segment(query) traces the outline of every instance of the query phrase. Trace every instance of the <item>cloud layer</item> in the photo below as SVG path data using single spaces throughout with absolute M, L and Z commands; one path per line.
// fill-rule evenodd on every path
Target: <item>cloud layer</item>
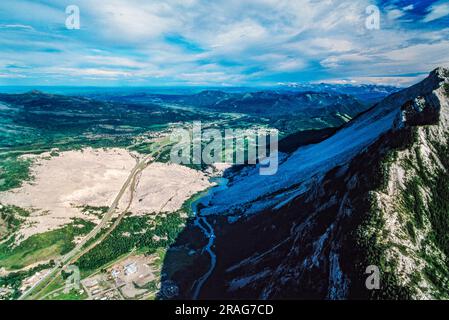
M 0 5 L 0 85 L 125 85 L 148 86 L 156 85 L 255 86 L 291 82 L 344 81 L 408 85 L 416 81 L 436 66 L 449 64 L 449 7 L 446 1 L 409 1 L 327 0 L 323 1 L 309 0 L 167 0 L 163 1 L 127 0 L 90 1 L 84 0 L 60 1 L 3 0 Z M 81 30 L 68 30 L 65 26 L 66 15 L 65 8 L 69 5 L 77 5 L 80 10 Z M 366 7 L 376 5 L 380 10 L 380 30 L 366 29 Z

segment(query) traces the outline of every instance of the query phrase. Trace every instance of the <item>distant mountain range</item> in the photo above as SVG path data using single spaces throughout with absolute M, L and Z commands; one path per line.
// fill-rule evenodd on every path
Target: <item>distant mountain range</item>
M 20 121 L 29 121 L 28 125 L 34 126 L 40 123 L 49 128 L 60 125 L 69 126 L 74 117 L 82 117 L 96 123 L 102 123 L 108 125 L 130 125 L 140 127 L 146 127 L 144 123 L 165 123 L 194 118 L 195 113 L 198 120 L 207 118 L 206 112 L 220 115 L 231 113 L 236 113 L 244 116 L 247 123 L 255 123 L 262 124 L 279 129 L 284 135 L 303 130 L 308 130 L 339 127 L 369 107 L 349 94 L 321 92 L 262 91 L 250 92 L 229 92 L 213 90 L 207 90 L 192 94 L 158 94 L 142 92 L 138 93 L 110 93 L 102 92 L 87 94 L 83 96 L 72 96 L 44 93 L 35 90 L 21 94 L 0 94 L 0 100 L 21 107 L 16 115 Z M 74 127 L 87 122 L 75 120 Z
M 348 94 L 309 91 L 305 92 L 298 92 L 282 90 L 278 91 L 272 90 L 249 92 L 231 92 L 216 90 L 207 90 L 192 94 L 156 94 L 143 92 L 126 95 L 92 95 L 93 98 L 108 101 L 146 104 L 144 103 L 158 104 L 164 106 L 176 106 L 189 107 L 216 113 L 235 113 L 246 115 L 251 122 L 250 118 L 257 118 L 256 122 L 263 122 L 271 127 L 278 128 L 281 132 L 290 133 L 302 130 L 320 129 L 340 126 L 368 108 L 369 104 L 363 103 L 354 97 Z
M 222 112 L 232 112 L 263 116 L 292 115 L 304 114 L 310 116 L 324 116 L 330 112 L 346 114 L 353 116 L 361 111 L 364 107 L 358 100 L 351 96 L 346 94 L 332 94 L 324 92 L 285 92 L 281 93 L 272 91 L 266 91 L 242 93 L 228 93 L 221 91 L 204 91 L 197 94 L 186 96 L 172 96 L 170 100 L 174 102 L 211 109 Z
M 150 98 L 154 98 L 177 95 L 184 96 L 197 94 L 206 91 L 219 91 L 227 93 L 246 93 L 266 91 L 281 93 L 316 92 L 323 92 L 337 94 L 348 94 L 353 96 L 365 104 L 372 104 L 391 94 L 400 90 L 400 88 L 390 86 L 366 84 L 338 84 L 321 83 L 317 84 L 282 84 L 272 87 L 262 87 L 258 88 L 250 87 L 147 87 L 67 87 L 63 86 L 59 87 L 46 86 L 38 87 L 39 91 L 53 94 L 90 97 L 100 100 L 125 99 L 128 101 L 135 99 L 137 101 L 141 99 L 146 101 Z M 36 89 L 35 87 L 19 86 L 0 86 L 0 93 L 26 93 Z
M 359 100 L 366 104 L 372 104 L 379 101 L 385 97 L 397 91 L 401 90 L 401 88 L 391 86 L 367 84 L 336 84 L 320 83 L 318 84 L 288 84 L 281 86 L 284 90 L 304 92 L 308 91 L 321 92 L 335 93 L 340 94 L 347 94 L 351 95 L 355 97 Z

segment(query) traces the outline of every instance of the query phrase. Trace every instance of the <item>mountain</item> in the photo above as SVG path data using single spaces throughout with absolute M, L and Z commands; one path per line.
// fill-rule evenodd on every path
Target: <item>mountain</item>
M 267 122 L 268 126 L 276 128 L 285 133 L 292 133 L 304 130 L 320 129 L 332 127 L 339 127 L 360 113 L 366 110 L 368 106 L 363 104 L 351 95 L 321 92 L 287 92 L 265 91 L 238 93 L 231 93 L 220 91 L 208 90 L 192 95 L 171 97 L 171 102 L 184 105 L 188 105 L 205 110 L 222 113 L 238 113 Z
M 134 136 L 158 126 L 165 125 L 171 122 L 184 121 L 191 121 L 198 118 L 196 114 L 183 110 L 168 109 L 151 103 L 143 104 L 137 104 L 122 102 L 98 101 L 90 98 L 43 93 L 39 91 L 32 91 L 22 94 L 0 94 L 0 147 L 6 147 L 29 146 L 33 144 L 38 144 L 42 146 L 48 146 L 54 143 L 60 144 L 63 137 L 69 137 L 71 141 L 75 140 L 82 140 L 89 136 L 98 141 L 108 137 L 107 145 L 111 145 L 111 141 L 121 139 L 132 140 Z
M 334 92 L 316 92 L 312 91 L 302 92 L 296 92 L 283 90 L 245 91 L 241 92 L 213 90 L 204 90 L 197 93 L 165 94 L 146 92 L 136 92 L 128 94 L 106 94 L 90 95 L 90 97 L 108 102 L 138 104 L 156 104 L 160 106 L 187 109 L 197 112 L 204 112 L 225 115 L 230 113 L 237 114 L 242 118 L 242 122 L 262 124 L 277 129 L 284 134 L 289 134 L 304 130 L 320 129 L 340 126 L 368 108 L 370 104 L 363 103 L 351 95 Z
M 269 92 L 273 92 L 279 95 L 311 92 L 318 93 L 326 93 L 336 95 L 351 95 L 366 105 L 371 105 L 381 100 L 387 96 L 400 90 L 400 88 L 384 85 L 362 84 L 330 84 L 332 83 L 302 84 L 294 83 L 292 84 L 281 84 L 277 86 L 264 88 L 244 87 L 221 87 L 209 88 L 193 87 L 175 88 L 171 87 L 149 88 L 128 88 L 124 87 L 112 88 L 69 88 L 71 87 L 60 88 L 44 87 L 44 91 L 49 92 L 90 97 L 99 100 L 106 100 L 134 102 L 138 103 L 151 101 L 158 102 L 166 102 L 170 101 L 174 102 L 182 100 L 189 101 L 203 98 L 202 105 L 213 104 L 219 99 L 226 99 L 236 97 L 243 97 L 246 93 Z M 23 91 L 28 88 L 18 88 Z M 199 102 L 192 102 L 196 105 Z
M 125 120 L 131 122 L 135 119 L 134 115 L 139 113 L 139 118 L 149 114 L 153 115 L 162 110 L 159 106 L 152 104 L 140 105 L 136 104 L 114 103 L 108 103 L 87 98 L 44 93 L 36 90 L 21 94 L 0 94 L 0 101 L 7 103 L 19 113 L 25 117 L 28 115 L 36 116 L 37 115 L 45 115 L 45 117 L 49 117 L 53 116 L 60 121 L 72 118 L 90 118 L 94 121 L 100 122 L 104 122 L 103 117 L 114 118 L 119 122 L 119 119 L 126 118 L 132 120 Z
M 324 92 L 332 93 L 337 94 L 347 94 L 355 97 L 359 100 L 366 104 L 373 104 L 381 100 L 387 96 L 400 90 L 401 89 L 393 86 L 382 85 L 364 84 L 338 84 L 321 83 L 317 84 L 288 84 L 280 86 L 286 90 L 305 92 L 305 91 Z
M 223 112 L 235 112 L 268 117 L 283 115 L 289 115 L 306 114 L 312 116 L 326 115 L 330 112 L 355 115 L 365 108 L 358 100 L 351 96 L 346 94 L 332 94 L 324 92 L 287 92 L 265 91 L 241 93 L 229 93 L 221 91 L 208 90 L 192 95 L 181 97 L 177 97 L 179 103 L 201 107 Z
M 201 288 L 195 293 L 198 283 L 193 275 L 186 276 L 187 272 L 205 274 L 210 264 L 207 250 L 203 250 L 196 267 L 188 266 L 189 270 L 180 270 L 169 279 L 179 285 L 181 298 L 250 298 L 273 299 L 285 298 L 352 299 L 369 298 L 398 299 L 449 298 L 449 122 L 449 70 L 440 68 L 435 70 L 422 82 L 389 96 L 352 120 L 328 138 L 318 143 L 302 146 L 287 156 L 279 166 L 278 173 L 272 176 L 260 176 L 256 168 L 229 173 L 229 187 L 216 190 L 200 207 L 200 216 L 213 228 L 214 240 L 210 248 L 216 257 L 216 263 L 202 278 Z M 184 247 L 198 250 L 200 232 L 193 223 L 180 236 L 173 249 Z M 380 271 L 380 290 L 368 290 L 364 283 L 369 275 L 365 273 L 367 266 L 377 266 Z M 164 267 L 168 269 L 173 260 L 168 252 Z
M 207 110 L 225 113 L 239 113 L 273 118 L 287 115 L 294 116 L 305 115 L 303 116 L 326 117 L 329 113 L 353 116 L 366 109 L 366 105 L 362 103 L 352 96 L 348 94 L 308 91 L 304 92 L 276 91 L 271 90 L 250 92 L 228 92 L 217 90 L 206 90 L 193 94 L 157 94 L 141 92 L 130 95 L 108 96 L 99 99 L 119 102 L 138 103 L 175 104 L 183 106 L 190 106 Z

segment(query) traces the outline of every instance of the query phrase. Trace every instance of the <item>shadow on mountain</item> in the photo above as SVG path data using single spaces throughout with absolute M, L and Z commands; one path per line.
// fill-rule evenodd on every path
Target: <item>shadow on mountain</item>
M 216 265 L 213 271 L 201 285 L 201 291 L 197 288 L 201 278 L 207 274 L 211 266 L 211 258 L 205 247 L 210 239 L 196 223 L 194 217 L 189 218 L 185 226 L 167 252 L 165 256 L 161 273 L 161 288 L 158 294 L 159 299 L 194 299 L 196 291 L 198 295 L 196 298 L 208 298 L 217 299 L 225 297 L 232 298 L 232 294 L 226 297 L 223 277 L 225 272 L 224 268 L 230 264 L 221 258 L 236 260 L 243 259 L 258 248 L 268 248 L 275 241 L 286 237 L 291 227 L 291 219 L 279 218 L 273 218 L 270 211 L 258 214 L 260 221 L 267 220 L 268 231 L 277 230 L 276 236 L 260 237 L 260 225 L 252 226 L 246 220 L 235 223 L 229 223 L 227 217 L 210 215 L 204 218 L 213 227 L 216 238 L 211 250 L 217 255 Z M 339 128 L 326 128 L 324 129 L 299 131 L 284 138 L 279 141 L 279 151 L 283 153 L 290 153 L 302 146 L 321 142 L 334 134 Z M 236 165 L 226 170 L 223 176 L 231 178 L 249 165 Z M 241 294 L 246 298 L 257 298 L 254 291 Z M 197 209 L 201 215 L 201 203 L 197 204 Z M 238 250 L 243 248 L 241 242 L 245 242 L 244 250 Z M 280 220 L 277 224 L 274 220 Z M 294 217 L 298 215 L 293 212 Z M 226 239 L 224 243 L 221 239 Z

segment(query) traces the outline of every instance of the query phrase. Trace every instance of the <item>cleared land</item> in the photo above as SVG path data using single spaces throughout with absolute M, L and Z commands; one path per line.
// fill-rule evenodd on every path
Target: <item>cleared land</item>
M 128 209 L 128 211 L 136 215 L 140 215 L 149 213 L 172 212 L 179 210 L 185 201 L 195 194 L 211 186 L 206 175 L 202 172 L 182 166 L 174 164 L 162 163 L 155 162 L 148 165 L 142 172 L 134 192 L 134 199 Z M 125 207 L 132 191 L 128 188 L 127 196 L 124 197 L 122 202 L 119 206 L 120 209 Z
M 22 224 L 17 239 L 23 241 L 33 235 L 57 229 L 72 222 L 73 218 L 85 219 L 98 224 L 99 220 L 98 216 L 86 214 L 83 210 L 84 206 L 100 207 L 109 206 L 117 193 L 127 178 L 129 173 L 136 164 L 136 160 L 128 151 L 120 149 L 96 149 L 88 148 L 81 151 L 72 151 L 62 152 L 57 156 L 51 157 L 47 155 L 37 156 L 31 170 L 33 178 L 31 182 L 26 182 L 19 188 L 0 193 L 0 203 L 8 205 L 15 205 L 31 212 Z
M 33 178 L 31 182 L 26 182 L 19 188 L 0 193 L 0 204 L 5 205 L 13 205 L 30 211 L 29 215 L 23 218 L 15 238 L 18 245 L 31 237 L 59 230 L 73 223 L 75 219 L 86 220 L 95 224 L 99 223 L 106 211 L 102 210 L 95 210 L 95 208 L 108 208 L 121 190 L 131 172 L 135 167 L 138 159 L 137 155 L 123 149 L 96 149 L 88 148 L 80 151 L 67 151 L 51 157 L 48 154 L 34 157 L 32 171 Z M 178 165 L 159 163 L 150 163 L 150 158 L 147 165 L 138 175 L 132 189 L 128 187 L 119 202 L 116 215 L 124 210 L 140 215 L 164 212 L 173 212 L 180 209 L 183 203 L 194 194 L 212 186 L 204 173 Z M 80 241 L 82 234 L 75 241 Z

